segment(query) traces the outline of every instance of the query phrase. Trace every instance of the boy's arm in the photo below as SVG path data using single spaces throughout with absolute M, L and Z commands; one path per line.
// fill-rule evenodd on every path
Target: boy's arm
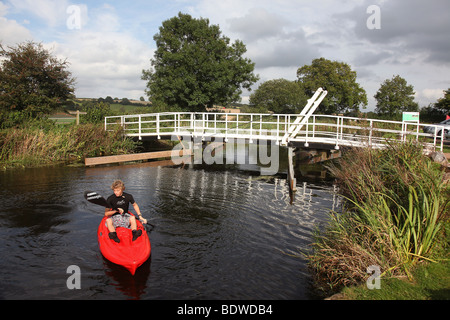
M 119 212 L 118 209 L 105 208 L 105 216 L 111 216 L 116 213 Z
M 138 215 L 140 218 L 141 216 L 141 214 L 140 209 L 137 203 L 135 202 L 132 204 L 134 209 Z
M 142 217 L 139 206 L 138 205 L 135 201 L 133 204 L 132 204 L 134 209 L 138 215 L 138 218 L 144 223 L 145 223 L 148 221 Z

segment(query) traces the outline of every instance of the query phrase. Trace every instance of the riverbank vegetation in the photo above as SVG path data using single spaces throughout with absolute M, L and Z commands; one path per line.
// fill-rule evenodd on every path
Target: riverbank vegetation
M 113 131 L 105 131 L 102 124 L 94 124 L 90 123 L 81 125 L 56 125 L 51 121 L 40 120 L 42 121 L 29 122 L 25 125 L 18 127 L 0 130 L 0 168 L 4 169 L 14 167 L 26 167 L 53 164 L 60 162 L 65 162 L 70 161 L 75 162 L 84 160 L 85 157 L 131 153 L 135 149 L 136 143 L 125 137 L 120 127 Z
M 369 276 L 367 268 L 374 265 L 380 269 L 382 287 L 385 279 L 405 277 L 410 281 L 414 281 L 414 271 L 420 265 L 428 263 L 438 263 L 448 259 L 448 243 L 449 205 L 450 191 L 448 185 L 443 182 L 444 169 L 423 155 L 421 146 L 411 143 L 404 144 L 393 144 L 382 150 L 360 149 L 345 153 L 344 157 L 336 164 L 330 165 L 329 169 L 339 183 L 341 192 L 346 200 L 342 213 L 332 213 L 329 224 L 321 231 L 317 233 L 312 247 L 314 252 L 309 256 L 309 264 L 314 274 L 317 287 L 325 294 L 335 293 L 343 288 L 365 283 Z

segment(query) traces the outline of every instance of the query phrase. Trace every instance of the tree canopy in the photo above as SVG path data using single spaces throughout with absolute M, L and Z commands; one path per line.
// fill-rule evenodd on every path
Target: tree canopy
M 68 69 L 68 62 L 59 60 L 41 45 L 33 42 L 27 42 L 16 46 L 5 49 L 0 45 L 0 57 L 5 58 L 1 61 L 0 68 L 0 119 L 4 127 L 6 123 L 13 125 L 26 119 L 38 117 L 48 113 L 57 108 L 73 94 L 74 90 L 74 79 Z
M 253 74 L 254 64 L 248 59 L 243 57 L 246 51 L 245 45 L 239 39 L 230 45 L 230 39 L 222 35 L 218 25 L 210 25 L 209 19 L 196 19 L 180 12 L 177 16 L 163 22 L 154 38 L 157 48 L 151 63 L 152 68 L 143 71 L 142 79 L 148 81 L 146 92 L 153 104 L 163 103 L 172 107 L 181 108 L 192 111 L 199 110 L 218 104 L 224 105 L 240 101 L 241 87 L 250 90 L 250 86 L 258 80 L 257 76 Z
M 383 82 L 374 97 L 377 102 L 375 112 L 381 115 L 397 115 L 407 111 L 419 111 L 419 106 L 414 100 L 414 88 L 412 85 L 408 85 L 406 80 L 398 75 L 395 75 L 392 79 L 388 79 Z
M 277 113 L 299 113 L 306 104 L 308 98 L 305 95 L 302 88 L 297 82 L 284 79 L 276 79 L 263 82 L 258 88 L 250 97 L 250 104 L 255 106 L 260 109 L 267 110 Z
M 329 92 L 318 108 L 318 113 L 328 114 L 346 112 L 358 112 L 362 106 L 364 109 L 368 102 L 365 90 L 356 82 L 357 73 L 352 71 L 350 66 L 343 62 L 333 61 L 323 58 L 319 58 L 313 60 L 311 65 L 305 65 L 297 70 L 297 75 L 298 81 L 304 89 L 306 96 L 311 97 L 318 88 L 321 87 Z

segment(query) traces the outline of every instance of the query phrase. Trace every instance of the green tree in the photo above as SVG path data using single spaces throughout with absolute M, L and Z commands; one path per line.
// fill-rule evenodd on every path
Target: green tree
M 450 88 L 445 91 L 444 92 L 444 97 L 439 99 L 434 105 L 434 108 L 442 112 L 447 115 L 450 115 Z
M 151 61 L 152 68 L 143 71 L 142 80 L 148 80 L 146 92 L 150 100 L 157 105 L 162 103 L 171 107 L 182 108 L 189 110 L 200 110 L 217 104 L 226 105 L 240 100 L 241 88 L 245 88 L 249 90 L 251 85 L 259 79 L 253 73 L 255 64 L 243 56 L 247 50 L 245 46 L 239 39 L 230 45 L 230 39 L 222 35 L 218 25 L 210 25 L 208 19 L 195 19 L 188 15 L 180 12 L 177 16 L 163 22 L 154 38 L 157 46 L 154 57 Z
M 122 98 L 120 104 L 123 105 L 130 105 L 131 103 L 129 99 L 127 98 Z
M 357 73 L 352 71 L 350 66 L 343 62 L 333 61 L 323 58 L 319 58 L 313 60 L 311 65 L 305 65 L 297 70 L 297 75 L 298 81 L 303 87 L 306 96 L 311 97 L 318 88 L 321 87 L 329 92 L 319 107 L 318 112 L 328 114 L 346 112 L 359 112 L 361 107 L 365 108 L 367 104 L 367 98 L 365 90 L 356 82 Z
M 299 113 L 305 105 L 307 101 L 307 99 L 300 85 L 296 82 L 284 79 L 268 80 L 261 84 L 255 92 L 250 97 L 250 104 L 260 109 L 273 111 L 275 113 Z
M 98 102 L 86 101 L 88 102 L 83 102 L 82 106 L 82 110 L 87 112 L 86 113 L 86 114 L 81 116 L 81 123 L 92 123 L 96 124 L 103 123 L 105 115 L 106 116 L 111 115 L 111 111 L 110 106 L 108 103 L 102 102 Z
M 412 85 L 408 85 L 406 80 L 398 75 L 395 75 L 392 79 L 388 79 L 383 82 L 374 97 L 376 99 L 377 103 L 375 111 L 380 115 L 385 115 L 394 116 L 406 111 L 418 111 L 419 109 L 418 103 L 414 102 L 414 88 Z
M 68 69 L 68 62 L 59 60 L 52 55 L 49 51 L 44 49 L 42 45 L 32 42 L 28 42 L 4 49 L 0 44 L 0 57 L 3 58 L 0 67 L 0 119 L 3 126 L 12 125 L 31 118 L 41 117 L 62 105 L 74 92 L 74 79 Z

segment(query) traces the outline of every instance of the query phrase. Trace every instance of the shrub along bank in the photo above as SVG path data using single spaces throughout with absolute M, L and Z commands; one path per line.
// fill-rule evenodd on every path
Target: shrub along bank
M 421 263 L 437 263 L 448 258 L 448 243 L 444 233 L 449 220 L 449 188 L 443 181 L 444 172 L 441 166 L 433 162 L 422 153 L 422 147 L 412 143 L 404 144 L 394 144 L 383 150 L 360 149 L 349 152 L 336 164 L 330 165 L 329 169 L 339 182 L 341 193 L 346 199 L 342 213 L 332 213 L 329 225 L 317 233 L 313 245 L 313 252 L 309 257 L 309 264 L 314 273 L 317 287 L 327 294 L 334 293 L 346 287 L 365 283 L 369 276 L 366 269 L 370 266 L 377 266 L 381 273 L 381 279 L 396 277 L 406 277 L 410 280 L 414 279 L 414 270 Z
M 124 137 L 120 128 L 115 131 L 111 131 L 106 132 L 101 124 L 90 124 L 62 126 L 51 123 L 45 123 L 41 122 L 35 123 L 31 122 L 26 125 L 20 127 L 4 129 L 0 131 L 0 168 L 37 166 L 51 164 L 68 161 L 82 161 L 86 157 L 131 153 L 136 148 L 136 143 Z

